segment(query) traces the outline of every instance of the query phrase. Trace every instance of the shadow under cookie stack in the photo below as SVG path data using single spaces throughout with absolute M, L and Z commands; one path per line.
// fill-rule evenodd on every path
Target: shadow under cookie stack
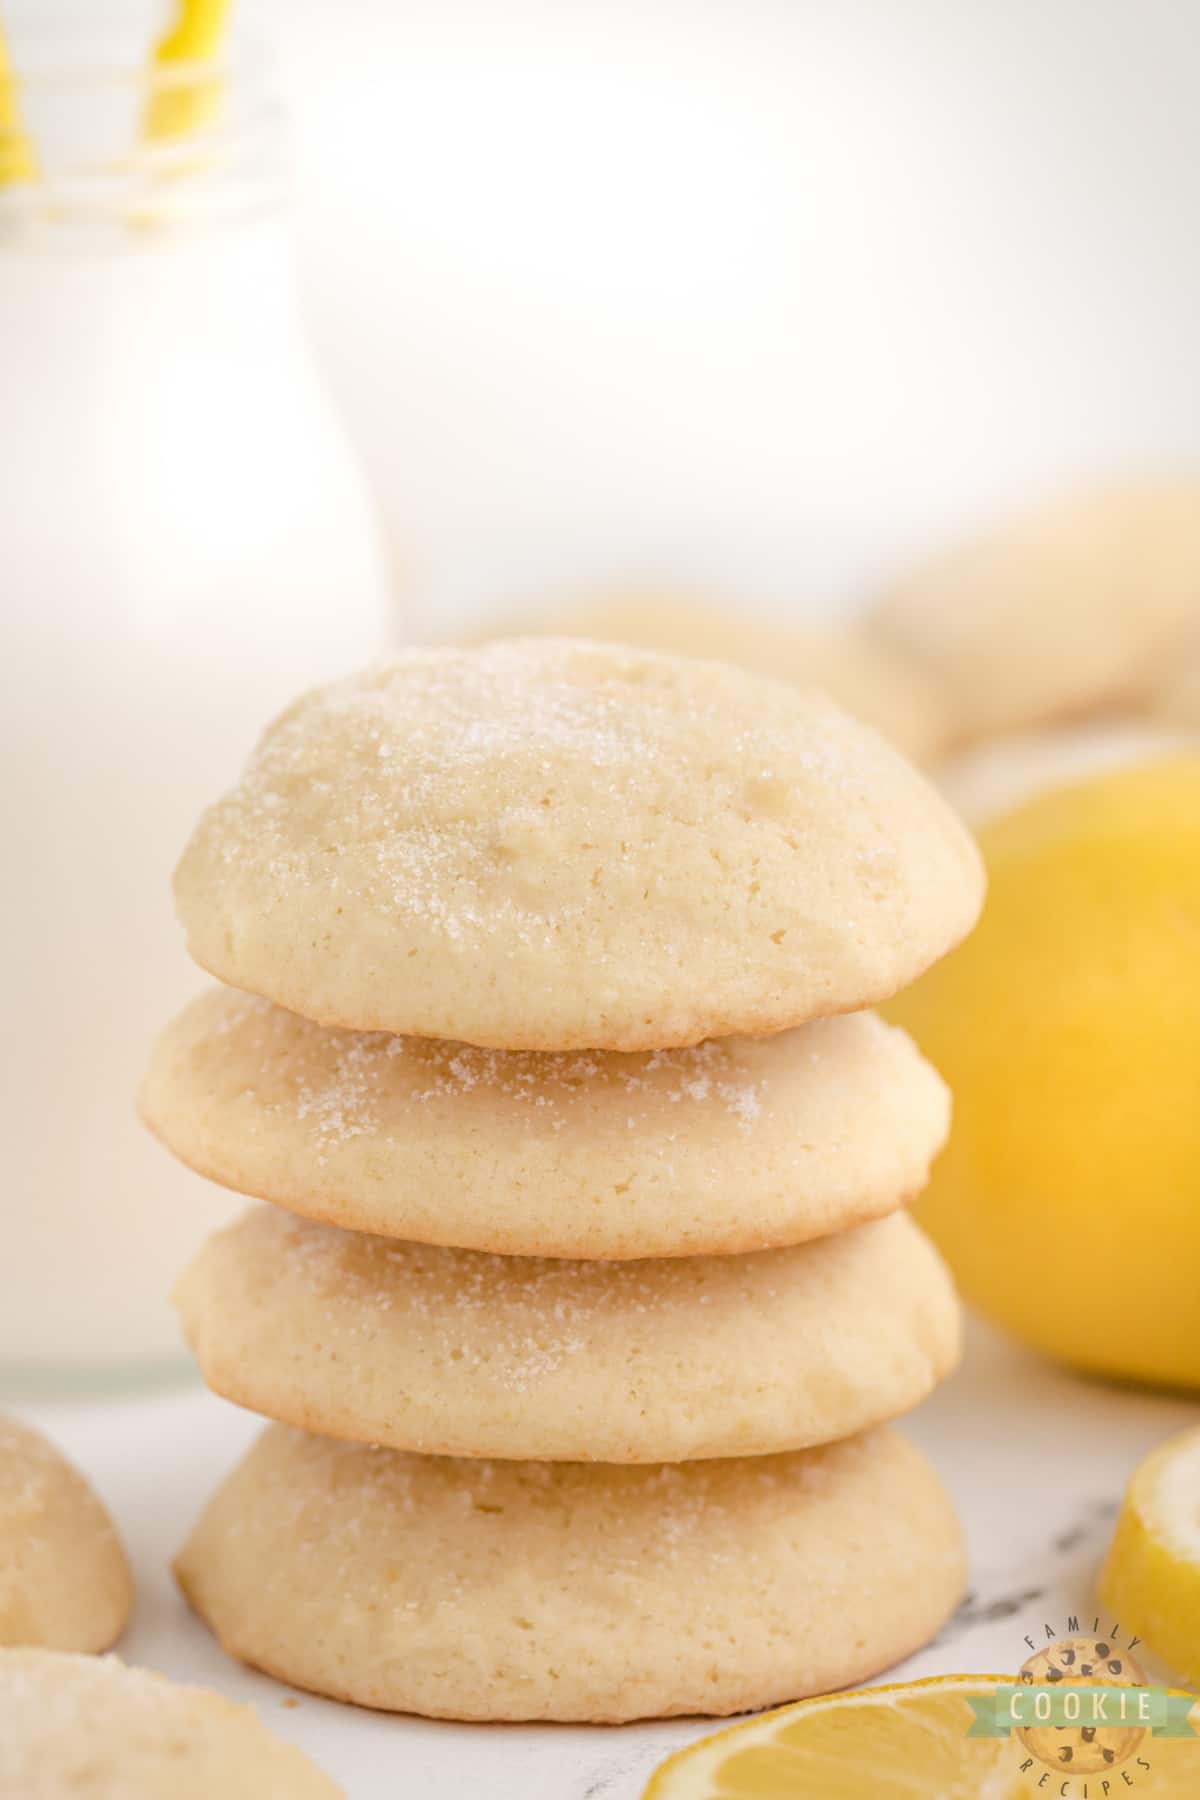
M 175 879 L 193 957 L 225 983 L 199 998 L 161 1038 L 141 1100 L 147 1123 L 187 1165 L 262 1202 L 205 1246 L 176 1291 L 186 1333 L 211 1388 L 274 1421 L 210 1502 L 176 1564 L 183 1591 L 232 1655 L 301 1687 L 374 1707 L 465 1719 L 609 1720 L 750 1709 L 862 1681 L 926 1643 L 957 1603 L 964 1578 L 959 1526 L 933 1469 L 886 1422 L 921 1401 L 957 1357 L 958 1307 L 943 1266 L 902 1207 L 920 1188 L 949 1123 L 946 1089 L 905 1036 L 865 1009 L 913 979 L 971 928 L 983 891 L 975 847 L 936 793 L 896 754 L 823 697 L 707 663 L 582 642 L 519 640 L 478 649 L 415 652 L 302 699 L 266 732 L 239 785 L 202 817 Z

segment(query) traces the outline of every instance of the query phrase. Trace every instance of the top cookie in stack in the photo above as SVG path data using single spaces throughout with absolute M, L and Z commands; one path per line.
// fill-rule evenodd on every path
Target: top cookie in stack
M 530 640 L 415 653 L 301 699 L 267 731 L 239 786 L 206 813 L 176 873 L 176 899 L 194 959 L 217 976 L 322 1024 L 509 1049 L 643 1051 L 696 1044 L 716 1036 L 765 1034 L 877 1003 L 910 982 L 965 934 L 978 914 L 983 880 L 973 843 L 932 789 L 899 755 L 821 696 L 710 664 L 580 641 Z

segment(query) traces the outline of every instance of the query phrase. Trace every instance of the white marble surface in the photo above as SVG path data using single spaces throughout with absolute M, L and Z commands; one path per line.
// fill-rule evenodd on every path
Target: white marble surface
M 444 1800 L 447 1795 L 474 1794 L 502 1800 L 634 1800 L 658 1759 L 712 1725 L 694 1722 L 616 1728 L 468 1727 L 366 1713 L 293 1692 L 231 1664 L 187 1611 L 169 1579 L 167 1562 L 205 1496 L 257 1429 L 257 1421 L 191 1386 L 138 1398 L 28 1403 L 18 1408 L 49 1431 L 92 1477 L 120 1524 L 135 1563 L 139 1599 L 133 1627 L 120 1648 L 127 1658 L 254 1702 L 273 1729 L 297 1742 L 343 1786 L 350 1800 Z M 971 1593 L 939 1641 L 904 1666 L 903 1674 L 1016 1669 L 1026 1653 L 1022 1634 L 1090 1608 L 1094 1575 L 1125 1479 L 1139 1458 L 1160 1439 L 1200 1418 L 1196 1403 L 1088 1383 L 1034 1359 L 982 1328 L 974 1329 L 963 1369 L 908 1421 L 908 1429 L 941 1467 L 966 1520 L 971 1565 Z

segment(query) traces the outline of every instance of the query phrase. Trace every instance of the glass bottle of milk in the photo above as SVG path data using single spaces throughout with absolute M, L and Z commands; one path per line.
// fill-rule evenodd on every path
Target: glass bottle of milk
M 156 1029 L 205 979 L 186 960 L 170 904 L 169 875 L 198 811 L 230 781 L 266 719 L 306 686 L 372 657 L 391 635 L 391 600 L 374 515 L 306 348 L 281 212 L 280 121 L 259 69 L 227 68 L 200 107 L 197 129 L 147 142 L 147 65 L 113 66 L 108 49 L 22 41 L 12 32 L 22 119 L 36 173 L 0 188 L 0 614 L 2 799 L 6 866 L 1 903 L 5 1059 L 0 1098 L 0 1379 L 6 1386 L 133 1377 L 166 1367 L 180 1352 L 168 1289 L 209 1228 L 235 1203 L 174 1165 L 135 1120 L 135 1094 Z

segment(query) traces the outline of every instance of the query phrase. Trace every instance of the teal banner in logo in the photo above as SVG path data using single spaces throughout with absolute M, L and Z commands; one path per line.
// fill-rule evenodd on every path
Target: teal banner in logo
M 1195 1696 L 1171 1694 L 1164 1688 L 1014 1683 L 999 1686 L 993 1695 L 967 1697 L 975 1715 L 968 1737 L 1005 1737 L 1020 1728 L 1084 1726 L 1148 1729 L 1157 1737 L 1189 1738 L 1198 1735 L 1188 1716 L 1195 1702 Z

